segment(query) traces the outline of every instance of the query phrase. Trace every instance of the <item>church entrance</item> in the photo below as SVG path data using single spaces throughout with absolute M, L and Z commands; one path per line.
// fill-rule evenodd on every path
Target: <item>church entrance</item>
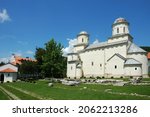
M 1 74 L 0 77 L 0 82 L 3 83 L 4 81 L 4 74 Z

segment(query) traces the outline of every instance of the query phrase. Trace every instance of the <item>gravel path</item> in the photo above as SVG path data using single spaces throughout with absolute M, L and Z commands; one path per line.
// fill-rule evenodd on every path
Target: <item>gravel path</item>
M 4 93 L 8 95 L 8 97 L 14 100 L 19 100 L 21 99 L 9 91 L 4 88 L 5 87 L 0 86 L 0 88 Z

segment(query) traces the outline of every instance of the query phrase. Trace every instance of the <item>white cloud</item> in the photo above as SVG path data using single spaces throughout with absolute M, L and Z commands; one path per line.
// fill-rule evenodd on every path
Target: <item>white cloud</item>
M 67 54 L 73 52 L 73 47 L 76 43 L 77 45 L 77 39 L 76 38 L 74 39 L 67 39 L 69 42 L 69 46 L 65 48 L 62 49 L 63 53 L 63 56 L 67 56 Z
M 98 39 L 94 39 L 96 40 L 92 43 L 95 44 L 99 43 L 99 40 Z
M 27 54 L 33 54 L 34 52 L 30 50 L 26 51 Z
M 5 57 L 7 58 L 0 58 L 0 64 L 1 62 L 8 63 L 10 61 L 10 57 Z
M 6 21 L 10 21 L 11 20 L 9 15 L 8 14 L 6 9 L 2 9 L 4 10 L 0 11 L 0 23 L 2 23 Z

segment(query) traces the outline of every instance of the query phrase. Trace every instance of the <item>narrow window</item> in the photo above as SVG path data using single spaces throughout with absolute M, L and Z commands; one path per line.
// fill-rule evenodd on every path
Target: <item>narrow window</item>
M 82 39 L 82 43 L 84 41 L 83 37 Z
M 91 65 L 93 66 L 94 64 L 92 61 Z
M 137 70 L 137 68 L 134 69 Z
M 119 33 L 119 28 L 117 28 L 117 33 Z
M 125 34 L 125 28 L 124 26 L 123 31 Z
M 102 64 L 100 64 L 100 67 L 102 67 Z
M 117 69 L 117 65 L 115 65 L 115 69 Z
M 10 76 L 9 72 L 8 75 L 9 76 Z
M 71 65 L 71 69 L 72 71 L 72 67 Z

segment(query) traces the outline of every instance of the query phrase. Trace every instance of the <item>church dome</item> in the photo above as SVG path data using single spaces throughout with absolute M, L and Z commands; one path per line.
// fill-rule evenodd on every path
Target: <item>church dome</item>
M 118 18 L 113 22 L 116 23 L 126 22 L 128 21 L 124 18 L 120 18 L 122 17 Z
M 82 31 L 78 34 L 82 35 L 83 34 L 87 34 L 85 35 L 89 34 L 85 31 Z

